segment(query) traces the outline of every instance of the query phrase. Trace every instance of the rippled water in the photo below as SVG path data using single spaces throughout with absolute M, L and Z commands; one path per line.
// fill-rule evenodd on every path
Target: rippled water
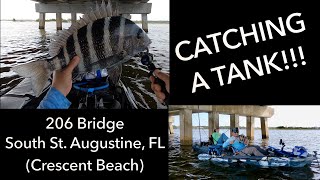
M 175 129 L 173 135 L 170 135 L 169 142 L 169 179 L 320 179 L 320 167 L 315 160 L 310 167 L 296 168 L 263 168 L 243 166 L 239 167 L 240 166 L 235 167 L 231 166 L 227 167 L 218 166 L 206 161 L 199 161 L 196 154 L 192 150 L 191 146 L 184 147 L 180 145 L 179 129 Z M 290 151 L 296 144 L 307 148 L 308 152 L 312 153 L 317 150 L 320 154 L 320 130 L 269 130 L 270 140 L 262 140 L 260 130 L 256 129 L 255 132 L 255 140 L 251 143 L 265 147 L 269 145 L 280 148 L 278 140 L 283 139 L 286 145 L 284 149 Z M 208 129 L 201 129 L 199 134 L 199 129 L 193 129 L 193 142 L 199 142 L 201 133 L 201 141 L 207 140 L 208 134 Z M 230 132 L 225 129 L 220 129 L 221 133 L 225 132 L 228 137 Z M 239 134 L 245 134 L 245 130 L 241 129 Z M 319 154 L 317 158 L 320 158 Z
M 17 85 L 23 79 L 15 73 L 9 70 L 12 66 L 32 60 L 44 58 L 48 56 L 48 46 L 50 42 L 50 38 L 56 33 L 56 22 L 46 22 L 46 30 L 38 30 L 38 22 L 21 22 L 1 21 L 1 47 L 0 70 L 0 97 Z M 141 64 L 140 59 L 136 58 L 131 60 L 123 66 L 122 81 L 131 89 L 140 108 L 165 108 L 162 104 L 157 101 L 155 96 L 150 87 L 150 82 L 147 76 L 148 71 L 146 67 Z M 152 41 L 150 49 L 150 53 L 154 54 L 155 65 L 162 68 L 164 72 L 169 72 L 169 24 L 149 24 L 149 31 L 148 35 Z M 71 23 L 63 23 L 63 28 L 68 28 Z

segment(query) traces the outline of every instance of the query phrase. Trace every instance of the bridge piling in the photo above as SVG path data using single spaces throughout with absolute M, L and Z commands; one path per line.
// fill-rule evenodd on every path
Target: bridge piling
M 74 24 L 76 23 L 77 19 L 77 13 L 71 13 L 71 23 Z
M 57 26 L 57 30 L 62 30 L 62 22 L 61 13 L 71 13 L 71 19 L 74 24 L 76 20 L 76 13 L 81 13 L 83 14 L 91 12 L 94 9 L 96 9 L 96 5 L 94 1 L 88 0 L 32 0 L 38 2 L 35 5 L 36 12 L 40 13 L 39 14 L 39 29 L 45 29 L 45 13 L 55 13 L 57 18 L 56 21 Z M 147 15 L 151 13 L 152 3 L 146 3 L 150 0 L 112 0 L 113 15 L 116 16 L 121 15 L 129 19 L 131 18 L 131 14 L 141 14 L 142 24 L 142 28 L 148 33 L 148 22 Z
M 174 120 L 173 116 L 169 116 L 169 125 L 168 123 L 169 127 L 169 134 L 174 134 L 173 124 Z
M 240 106 L 226 106 L 228 105 L 222 106 L 200 106 L 190 105 L 186 106 L 182 105 L 178 106 L 178 105 L 169 106 L 169 116 L 172 121 L 172 115 L 180 115 L 180 145 L 192 145 L 192 113 L 207 112 L 209 116 L 208 123 L 209 132 L 209 136 L 212 134 L 213 130 L 219 128 L 219 114 L 230 114 L 230 129 L 235 127 L 239 127 L 239 116 L 246 116 L 246 134 L 252 141 L 254 138 L 254 118 L 258 116 L 261 120 L 261 124 L 262 138 L 265 139 L 269 138 L 268 122 L 268 118 L 273 116 L 274 112 L 273 108 L 265 106 L 252 106 L 246 105 Z M 204 141 L 206 141 L 208 137 L 205 137 Z M 231 136 L 231 130 L 230 133 Z
M 239 115 L 237 114 L 233 114 L 231 115 L 230 116 L 230 137 L 231 135 L 231 129 L 237 127 L 239 127 Z
M 180 111 L 180 144 L 183 145 L 192 145 L 193 140 L 192 139 L 192 110 L 186 109 L 184 109 Z
M 45 13 L 39 13 L 39 29 L 45 29 Z
M 148 25 L 147 14 L 143 14 L 141 15 L 142 19 L 142 29 L 146 32 L 148 32 Z
M 263 139 L 269 138 L 269 135 L 268 122 L 267 118 L 263 117 L 261 117 L 260 120 L 261 124 L 262 136 Z
M 251 140 L 254 140 L 254 117 L 252 116 L 247 116 L 246 119 L 246 133 L 247 137 Z
M 209 136 L 212 135 L 212 134 L 214 130 L 214 129 L 218 129 L 219 127 L 219 114 L 216 112 L 209 112 Z
M 56 13 L 56 29 L 58 30 L 62 30 L 62 14 L 60 13 Z

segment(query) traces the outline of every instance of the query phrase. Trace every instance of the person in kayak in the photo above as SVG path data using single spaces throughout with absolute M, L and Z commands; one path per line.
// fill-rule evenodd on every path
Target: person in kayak
M 240 140 L 239 133 L 239 129 L 236 127 L 231 130 L 231 136 L 228 140 L 223 143 L 223 148 L 227 148 L 228 146 L 232 146 L 234 149 L 236 155 L 246 156 L 247 155 L 252 156 L 250 155 L 259 156 L 265 156 L 264 154 L 257 149 L 257 147 L 249 146 L 248 145 L 248 140 L 242 141 Z
M 51 88 L 49 90 L 46 95 L 40 103 L 37 109 L 67 109 L 70 107 L 71 103 L 66 97 L 69 93 L 71 91 L 72 85 L 72 72 L 75 67 L 79 64 L 80 60 L 79 56 L 75 56 L 66 67 L 62 70 L 55 71 L 53 75 L 53 79 Z M 154 83 L 154 78 L 152 75 L 150 78 L 151 82 L 151 86 L 157 97 L 162 103 L 165 98 L 164 94 L 165 93 L 161 92 L 161 87 L 157 84 Z M 167 91 L 169 92 L 169 75 L 162 72 L 158 70 L 155 70 L 155 75 L 159 78 L 163 80 L 165 82 Z
M 221 135 L 219 132 L 219 129 L 214 129 L 212 134 L 209 138 L 210 142 L 215 145 L 217 144 L 219 139 Z

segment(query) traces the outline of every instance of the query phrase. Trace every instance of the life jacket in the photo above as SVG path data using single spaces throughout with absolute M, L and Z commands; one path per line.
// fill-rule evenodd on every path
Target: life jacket
M 213 132 L 211 136 L 212 136 L 213 140 L 213 143 L 216 144 L 217 144 L 219 139 L 221 135 L 219 132 Z

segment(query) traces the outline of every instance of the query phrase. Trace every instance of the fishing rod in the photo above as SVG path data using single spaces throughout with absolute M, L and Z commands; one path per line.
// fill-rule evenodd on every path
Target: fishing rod
M 147 66 L 149 71 L 148 76 L 148 77 L 153 76 L 154 76 L 155 80 L 155 84 L 159 84 L 161 87 L 161 91 L 165 94 L 164 105 L 167 106 L 169 105 L 169 94 L 167 90 L 166 91 L 166 86 L 164 81 L 154 75 L 154 71 L 157 69 L 161 70 L 161 68 L 157 68 L 152 62 L 153 60 L 153 56 L 152 54 L 148 52 L 150 50 L 147 50 L 147 52 L 143 52 L 140 54 L 141 58 L 141 63 L 146 66 Z
M 319 169 L 320 167 L 317 155 L 318 155 L 317 152 L 318 151 L 313 151 L 317 160 L 318 165 Z

